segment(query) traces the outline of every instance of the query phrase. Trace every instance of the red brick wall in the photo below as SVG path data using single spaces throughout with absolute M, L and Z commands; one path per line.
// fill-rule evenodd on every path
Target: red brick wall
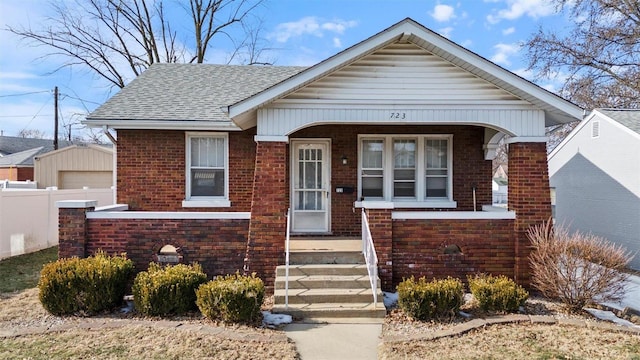
M 293 134 L 289 138 L 303 138 L 307 137 L 332 138 L 332 228 L 335 235 L 359 236 L 360 213 L 353 210 L 353 202 L 357 200 L 357 134 L 453 134 L 454 154 L 454 198 L 458 203 L 458 210 L 473 210 L 471 186 L 477 184 L 477 204 L 487 204 L 491 202 L 491 162 L 483 160 L 483 128 L 466 126 L 358 126 L 354 125 L 336 126 L 325 125 L 304 129 Z M 211 208 L 199 209 L 183 208 L 181 204 L 185 197 L 185 133 L 178 131 L 118 130 L 118 172 L 117 176 L 118 202 L 129 204 L 131 210 L 154 211 L 212 211 Z M 256 145 L 253 138 L 255 134 L 255 128 L 247 131 L 229 133 L 229 162 L 232 166 L 229 174 L 231 207 L 223 211 L 251 211 L 251 195 L 253 184 Z M 352 194 L 336 194 L 334 190 L 338 185 L 353 186 L 356 191 Z M 348 165 L 343 165 L 341 159 L 343 155 L 348 157 Z M 289 179 L 288 174 L 285 180 L 287 201 Z M 288 169 L 289 162 L 287 150 L 285 165 Z
M 509 208 L 517 213 L 514 229 L 516 234 L 515 245 L 515 253 L 516 261 L 514 277 L 519 284 L 529 287 L 530 282 L 530 273 L 529 256 L 532 250 L 529 240 L 526 235 L 527 229 L 551 218 L 551 208 L 546 147 L 546 143 L 514 143 L 509 145 L 509 187 L 508 200 Z
M 209 277 L 233 273 L 242 270 L 248 229 L 248 220 L 228 219 L 207 220 L 203 219 L 119 219 L 115 220 L 107 219 L 88 219 L 87 226 L 86 254 L 90 255 L 101 249 L 110 254 L 119 254 L 123 252 L 134 262 L 136 271 L 143 271 L 147 269 L 148 265 L 164 245 L 172 245 L 179 249 L 179 253 L 183 256 L 182 263 L 199 262 Z
M 118 130 L 117 159 L 117 202 L 128 204 L 131 210 L 144 211 L 233 211 L 246 212 L 250 211 L 251 193 L 253 182 L 253 168 L 255 160 L 255 128 L 245 132 L 229 132 L 229 161 L 230 165 L 229 180 L 230 184 L 229 193 L 231 208 L 218 209 L 206 208 L 182 208 L 182 202 L 185 198 L 186 173 L 185 152 L 185 131 Z
M 405 278 L 412 276 L 418 277 L 425 276 L 429 281 L 433 278 L 443 278 L 447 276 L 457 277 L 466 281 L 466 276 L 481 272 L 513 277 L 514 261 L 514 245 L 513 220 L 393 220 L 393 283 L 394 287 Z M 456 245 L 462 250 L 461 254 L 444 254 L 444 248 L 449 245 Z
M 491 186 L 492 172 L 491 161 L 484 160 L 483 144 L 484 134 L 484 128 L 469 126 L 389 126 L 347 125 L 340 126 L 331 125 L 323 125 L 304 129 L 290 135 L 290 139 L 301 138 L 330 138 L 332 142 L 332 195 L 332 230 L 335 235 L 360 236 L 360 212 L 353 209 L 353 204 L 357 199 L 358 139 L 358 134 L 453 134 L 453 191 L 454 199 L 457 203 L 457 211 L 473 211 L 473 204 L 472 185 L 477 184 L 476 196 L 478 207 L 492 203 L 492 193 Z M 354 194 L 335 194 L 335 186 L 354 186 Z M 341 159 L 343 155 L 347 156 L 349 164 L 343 165 Z

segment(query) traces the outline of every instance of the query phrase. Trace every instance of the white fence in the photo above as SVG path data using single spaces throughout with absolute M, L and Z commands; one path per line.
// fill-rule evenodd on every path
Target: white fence
M 0 190 L 0 259 L 32 252 L 53 246 L 58 245 L 58 210 L 55 205 L 56 201 L 67 200 L 98 200 L 98 206 L 104 206 L 113 204 L 114 196 L 114 189 L 84 189 L 62 190 L 10 190 Z

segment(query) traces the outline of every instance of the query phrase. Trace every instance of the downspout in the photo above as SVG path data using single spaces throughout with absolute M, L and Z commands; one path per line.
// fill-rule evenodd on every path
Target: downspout
M 109 139 L 114 145 L 117 145 L 117 141 L 109 131 L 108 129 L 109 129 L 107 125 L 104 125 L 102 128 L 103 132 Z

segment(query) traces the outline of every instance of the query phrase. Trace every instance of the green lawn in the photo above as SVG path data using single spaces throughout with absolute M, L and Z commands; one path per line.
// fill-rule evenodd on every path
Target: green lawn
M 33 253 L 32 253 L 0 260 L 0 287 L 0 293 L 4 293 L 18 291 L 30 288 L 36 287 L 38 282 L 41 270 L 44 264 L 58 260 L 58 247 L 56 246 Z

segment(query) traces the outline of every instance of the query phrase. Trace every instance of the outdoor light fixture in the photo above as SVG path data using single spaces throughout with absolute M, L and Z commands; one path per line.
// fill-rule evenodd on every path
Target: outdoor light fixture
M 342 164 L 345 165 L 349 164 L 348 163 L 348 159 L 346 155 L 343 155 L 341 159 L 342 160 Z

